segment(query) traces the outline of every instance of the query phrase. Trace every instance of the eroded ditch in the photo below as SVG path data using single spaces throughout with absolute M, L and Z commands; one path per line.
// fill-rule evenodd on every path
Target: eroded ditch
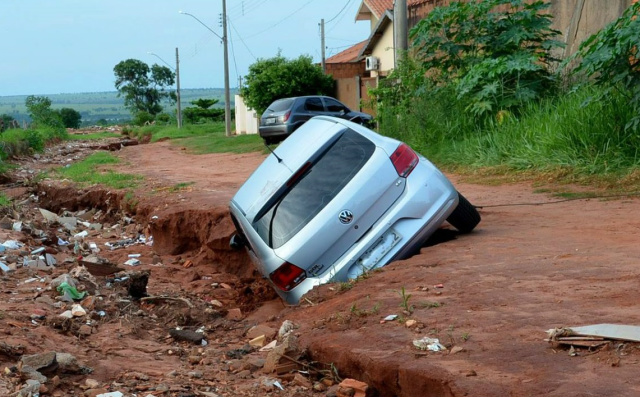
M 79 345 L 84 352 L 77 353 L 79 359 L 94 359 L 95 348 L 103 352 L 97 355 L 103 369 L 94 376 L 102 389 L 148 390 L 157 395 L 186 395 L 196 387 L 205 392 L 234 391 L 228 395 L 249 394 L 275 392 L 274 385 L 264 380 L 265 374 L 259 371 L 263 363 L 246 349 L 250 327 L 257 324 L 275 330 L 294 309 L 275 311 L 262 315 L 264 302 L 272 302 L 276 296 L 269 285 L 257 275 L 245 253 L 231 250 L 228 245 L 233 229 L 226 206 L 201 209 L 178 206 L 159 206 L 157 198 L 149 201 L 123 192 L 100 188 L 83 189 L 45 180 L 34 187 L 31 192 L 38 199 L 28 205 L 59 213 L 93 209 L 102 213 L 101 221 L 110 224 L 123 224 L 121 229 L 153 238 L 153 246 L 135 247 L 110 253 L 110 259 L 122 263 L 128 254 L 142 250 L 143 263 L 152 263 L 149 280 L 150 294 L 168 297 L 133 305 L 122 291 L 113 296 L 119 300 L 112 304 L 97 303 L 94 308 L 109 314 L 99 319 L 89 334 L 80 331 L 82 323 L 55 320 L 55 310 L 46 310 L 46 316 L 53 319 L 42 322 L 57 333 L 56 338 L 41 329 L 38 334 L 63 346 L 68 342 Z M 320 338 L 310 342 L 310 349 L 295 357 L 326 369 L 320 362 L 333 364 L 341 376 L 349 376 L 367 381 L 370 385 L 368 395 L 407 396 L 427 390 L 431 396 L 452 396 L 446 374 L 436 369 L 428 376 L 420 376 L 418 369 L 406 368 L 402 361 L 355 352 L 338 345 L 327 346 Z M 283 395 L 331 394 L 326 389 L 335 391 L 336 381 L 317 374 L 306 383 L 292 372 L 275 373 L 288 389 Z M 185 346 L 180 340 L 168 339 L 167 329 L 172 326 L 180 326 L 188 330 L 205 329 L 209 342 L 208 347 Z M 124 363 L 119 351 L 129 351 L 139 354 L 142 345 L 141 360 L 160 361 L 157 371 L 149 370 L 139 361 Z M 86 377 L 76 374 L 54 390 L 68 392 L 76 390 Z M 115 333 L 121 342 L 119 347 L 107 336 Z M 30 318 L 23 313 L 14 317 L 26 323 Z M 11 330 L 9 336 L 19 336 L 20 332 Z M 82 390 L 96 390 L 84 384 Z M 0 352 L 0 362 L 9 363 L 5 359 Z M 33 348 L 25 353 L 36 353 L 38 349 Z M 63 344 L 58 337 L 69 338 Z M 170 368 L 179 368 L 176 376 Z M 192 303 L 186 306 L 179 298 Z M 26 333 L 20 341 L 29 340 Z M 309 369 L 303 365 L 297 369 Z

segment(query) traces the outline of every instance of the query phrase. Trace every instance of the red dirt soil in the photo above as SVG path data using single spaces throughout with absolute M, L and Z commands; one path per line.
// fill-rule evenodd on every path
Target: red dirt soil
M 480 210 L 483 220 L 475 231 L 422 249 L 417 256 L 391 264 L 354 283 L 325 285 L 311 291 L 299 307 L 286 307 L 257 276 L 245 255 L 228 250 L 228 240 L 233 232 L 226 205 L 235 191 L 265 157 L 258 153 L 193 155 L 168 142 L 150 144 L 126 147 L 115 154 L 125 161 L 117 170 L 145 176 L 136 194 L 134 213 L 138 222 L 155 238 L 153 250 L 143 251 L 143 259 L 160 256 L 165 266 L 151 268 L 149 287 L 153 294 L 170 293 L 193 299 L 217 299 L 225 305 L 219 313 L 205 312 L 204 308 L 169 309 L 167 305 L 154 306 L 153 315 L 126 311 L 124 306 L 111 312 L 124 316 L 120 326 L 110 323 L 90 337 L 77 339 L 44 327 L 30 328 L 26 334 L 0 318 L 8 341 L 29 342 L 28 354 L 62 348 L 91 363 L 100 382 L 142 382 L 135 375 L 140 370 L 169 386 L 165 395 L 178 395 L 187 381 L 218 386 L 220 395 L 267 394 L 250 388 L 254 379 L 224 375 L 215 354 L 244 344 L 243 330 L 260 323 L 276 328 L 287 318 L 299 326 L 297 333 L 314 361 L 334 364 L 342 377 L 351 377 L 368 383 L 378 396 L 640 396 L 637 374 L 640 369 L 640 351 L 635 343 L 615 342 L 595 351 L 580 349 L 571 357 L 566 349 L 544 342 L 548 328 L 606 323 L 640 325 L 638 278 L 640 215 L 637 199 L 556 201 L 554 197 L 538 193 L 527 183 L 490 186 L 467 183 L 455 175 L 450 176 L 459 190 Z M 187 324 L 207 324 L 212 340 L 204 353 L 206 382 L 190 376 L 193 366 L 186 362 L 196 348 L 179 350 L 166 344 L 166 332 L 144 324 L 172 324 L 181 321 Z M 438 338 L 448 349 L 440 352 L 420 351 L 411 342 L 426 336 Z M 2 312 L 23 312 L 25 325 L 33 302 L 26 297 L 2 306 Z M 48 206 L 57 210 L 66 200 L 54 198 L 59 182 L 49 182 Z M 311 390 L 289 387 L 278 395 L 325 395 Z M 243 319 L 236 323 L 221 316 L 234 307 L 243 309 Z M 108 253 L 113 259 L 122 261 L 135 248 Z M 403 312 L 401 294 L 403 288 L 413 310 Z M 97 206 L 105 202 L 104 191 L 87 200 Z M 4 281 L 4 292 L 22 287 L 14 281 Z M 387 314 L 399 314 L 399 320 L 380 323 Z M 181 383 L 165 375 L 177 369 Z M 230 289 L 210 287 L 213 282 L 229 284 Z M 195 264 L 191 267 L 181 266 L 187 258 Z M 416 324 L 407 328 L 405 321 L 414 319 Z M 541 205 L 513 205 L 533 202 Z
M 521 396 L 640 395 L 635 378 L 640 365 L 635 344 L 571 358 L 564 350 L 554 350 L 544 339 L 549 328 L 603 323 L 640 324 L 637 306 L 639 295 L 637 288 L 640 220 L 637 199 L 602 200 L 592 199 L 542 205 L 489 207 L 493 205 L 552 202 L 555 198 L 535 193 L 529 184 L 486 186 L 465 183 L 452 176 L 456 187 L 474 204 L 480 206 L 483 220 L 475 232 L 422 250 L 419 255 L 390 265 L 342 294 L 334 294 L 327 285 L 309 294 L 309 302 L 323 301 L 315 306 L 287 310 L 286 316 L 301 325 L 301 333 L 315 360 L 335 363 L 340 371 L 376 386 L 381 395 L 478 396 L 517 395 Z M 264 157 L 260 154 L 191 156 L 167 143 L 124 148 L 120 156 L 136 165 L 136 171 L 164 184 L 193 182 L 193 194 L 184 197 L 192 208 L 224 206 L 235 190 Z M 379 324 L 382 315 L 401 313 L 399 292 L 403 286 L 411 296 L 409 303 L 417 307 L 409 317 L 419 322 L 417 328 L 409 329 L 397 322 Z M 437 336 L 444 344 L 463 347 L 458 354 L 432 353 L 417 356 L 411 341 L 428 335 Z M 353 315 L 351 308 L 372 309 L 377 303 L 379 314 L 361 316 Z M 430 307 L 437 301 L 441 307 Z

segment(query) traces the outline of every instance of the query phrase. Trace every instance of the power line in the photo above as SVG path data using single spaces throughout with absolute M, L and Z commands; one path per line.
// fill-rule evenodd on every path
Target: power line
M 244 16 L 249 14 L 257 9 L 264 4 L 270 0 L 254 0 L 250 0 L 246 2 L 243 2 L 232 9 L 234 10 L 230 14 L 228 11 L 228 15 L 233 13 L 233 16 Z
M 233 43 L 233 39 L 231 35 L 231 33 L 229 30 L 229 37 L 230 39 L 232 56 L 234 64 L 236 75 L 236 79 L 238 78 L 239 74 L 236 60 L 235 56 L 235 52 Z M 231 25 L 230 20 L 226 21 Z
M 283 18 L 281 20 L 267 28 L 261 31 L 255 33 L 249 36 L 245 37 L 247 39 L 257 36 L 279 25 L 287 19 L 294 15 L 298 12 L 300 11 L 312 2 L 314 0 L 309 0 L 303 5 L 302 6 Z
M 229 19 L 229 23 L 234 31 L 235 31 L 238 37 L 249 53 L 254 59 L 255 60 L 257 60 L 257 58 L 249 48 L 245 42 L 242 37 L 239 33 L 234 24 Z
M 337 18 L 347 7 L 351 2 L 353 0 L 348 0 L 341 10 L 332 18 L 325 22 L 327 24 L 328 24 Z
M 326 30 L 325 34 L 329 33 L 335 29 L 340 23 L 345 16 L 346 15 L 348 14 L 344 13 L 343 13 L 337 21 L 331 27 Z

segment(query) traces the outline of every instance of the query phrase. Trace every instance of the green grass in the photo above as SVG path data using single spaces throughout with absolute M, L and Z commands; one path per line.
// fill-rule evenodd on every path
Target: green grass
M 87 134 L 69 134 L 68 140 L 80 141 L 89 140 L 95 140 L 109 138 L 114 138 L 121 137 L 122 135 L 115 133 L 104 131 L 102 132 L 93 133 Z
M 218 153 L 244 153 L 260 151 L 266 151 L 263 141 L 259 136 L 254 134 L 248 135 L 241 135 L 226 137 L 223 132 L 220 133 L 213 133 L 205 136 L 201 136 L 185 139 L 181 139 L 175 143 L 185 147 L 188 151 L 195 154 Z
M 119 163 L 119 159 L 108 153 L 100 152 L 89 156 L 83 160 L 68 167 L 63 167 L 56 170 L 56 172 L 60 177 L 69 179 L 80 184 L 99 184 L 118 189 L 135 187 L 137 183 L 142 177 L 137 175 L 117 173 L 111 170 L 100 170 L 105 166 Z
M 182 182 L 184 183 L 180 183 L 176 184 L 170 188 L 169 189 L 170 192 L 176 192 L 185 190 L 190 186 L 194 184 L 194 182 Z
M 479 182 L 484 178 L 501 182 L 520 179 L 608 186 L 625 182 L 624 189 L 640 189 L 638 174 L 640 167 L 640 134 L 623 128 L 634 113 L 626 98 L 621 96 L 599 100 L 600 90 L 588 86 L 571 93 L 564 93 L 526 106 L 517 114 L 509 114 L 503 119 L 476 120 L 457 105 L 455 99 L 443 91 L 424 98 L 418 98 L 410 111 L 399 115 L 382 115 L 380 119 L 382 133 L 404 141 L 444 169 L 470 174 Z
M 220 122 L 195 125 L 186 125 L 179 129 L 174 126 L 148 126 L 135 129 L 132 133 L 139 138 L 147 135 L 151 135 L 151 142 L 155 142 L 162 139 L 171 139 L 172 144 L 184 147 L 192 154 L 221 153 L 243 153 L 259 151 L 266 151 L 263 141 L 257 134 L 239 135 L 225 136 L 224 127 L 224 123 Z
M 189 138 L 201 136 L 207 136 L 216 132 L 225 131 L 224 123 L 220 122 L 216 122 L 214 123 L 200 124 L 196 125 L 188 124 L 179 129 L 175 126 L 166 126 L 158 125 L 141 127 L 134 130 L 134 135 L 141 137 L 147 135 L 151 135 L 151 142 L 155 142 L 162 139 L 174 139 Z
M 0 194 L 0 208 L 11 206 L 12 203 L 10 199 L 5 195 L 1 193 Z

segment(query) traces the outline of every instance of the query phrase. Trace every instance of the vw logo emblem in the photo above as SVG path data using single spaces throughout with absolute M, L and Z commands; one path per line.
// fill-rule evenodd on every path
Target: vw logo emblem
M 353 214 L 351 211 L 347 210 L 344 210 L 340 212 L 339 217 L 340 222 L 344 224 L 348 224 L 352 222 L 353 218 Z

